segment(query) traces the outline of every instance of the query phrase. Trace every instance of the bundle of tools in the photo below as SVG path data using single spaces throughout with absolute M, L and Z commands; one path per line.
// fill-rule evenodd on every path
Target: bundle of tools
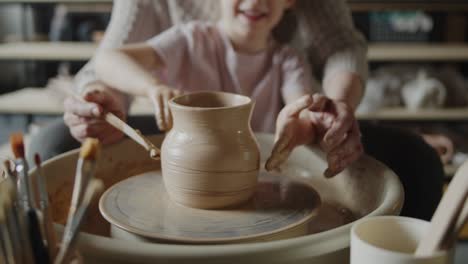
M 8 160 L 4 162 L 6 173 L 6 178 L 0 181 L 0 263 L 10 264 L 51 263 L 71 263 L 76 256 L 76 243 L 78 232 L 92 201 L 103 191 L 103 184 L 101 180 L 94 178 L 95 168 L 100 146 L 99 141 L 94 139 L 88 139 L 82 144 L 77 166 L 70 209 L 61 244 L 58 241 L 53 226 L 52 212 L 49 206 L 49 201 L 45 178 L 42 172 L 41 161 L 39 155 L 35 154 L 35 162 L 36 168 L 35 173 L 28 173 L 28 164 L 25 158 L 23 136 L 20 132 L 10 136 L 11 147 L 15 158 L 13 167 Z

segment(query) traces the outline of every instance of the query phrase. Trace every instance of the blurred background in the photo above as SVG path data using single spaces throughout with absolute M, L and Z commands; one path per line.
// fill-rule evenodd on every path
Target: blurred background
M 356 116 L 363 122 L 383 123 L 412 130 L 423 135 L 427 142 L 438 151 L 445 167 L 448 182 L 459 164 L 468 159 L 468 1 L 456 0 L 438 1 L 348 0 L 356 27 L 364 34 L 369 43 L 368 55 L 370 71 L 364 98 Z M 57 93 L 59 85 L 69 86 L 72 77 L 92 55 L 102 37 L 110 16 L 112 0 L 17 1 L 9 0 L 0 0 L 0 146 L 0 154 L 5 151 L 9 133 L 20 130 L 30 135 L 48 120 L 61 116 L 63 96 Z M 151 114 L 151 108 L 143 105 L 132 114 Z M 468 230 L 464 231 L 461 240 L 468 239 Z M 468 255 L 467 246 L 460 254 Z M 468 264 L 468 256 L 463 260 Z

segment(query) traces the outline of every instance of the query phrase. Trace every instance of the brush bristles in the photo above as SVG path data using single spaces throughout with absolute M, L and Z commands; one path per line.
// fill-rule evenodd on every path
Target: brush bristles
M 16 159 L 17 158 L 24 158 L 24 147 L 23 134 L 20 132 L 15 133 L 11 134 L 10 139 L 10 141 L 11 149 Z
M 81 158 L 88 160 L 96 160 L 100 150 L 100 144 L 99 140 L 91 138 L 87 138 L 81 146 L 80 157 Z
M 34 159 L 36 166 L 37 167 L 39 168 L 41 164 L 41 160 L 39 155 L 40 154 L 36 153 L 35 152 Z

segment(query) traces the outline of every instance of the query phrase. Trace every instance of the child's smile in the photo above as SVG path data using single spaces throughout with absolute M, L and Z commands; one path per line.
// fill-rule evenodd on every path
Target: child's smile
M 273 30 L 283 17 L 283 13 L 294 4 L 295 0 L 222 0 L 222 20 L 224 30 L 238 50 L 256 51 L 264 49 L 267 45 Z
M 238 11 L 239 16 L 246 22 L 251 23 L 259 22 L 259 21 L 267 18 L 269 14 L 269 12 L 265 10 L 264 10 L 249 8 L 242 9 L 242 6 Z

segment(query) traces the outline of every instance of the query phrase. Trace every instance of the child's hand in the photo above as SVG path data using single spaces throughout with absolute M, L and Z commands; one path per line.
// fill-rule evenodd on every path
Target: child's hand
M 295 101 L 285 106 L 281 111 L 278 116 L 276 124 L 275 144 L 273 148 L 272 152 L 265 165 L 265 169 L 269 171 L 279 169 L 279 167 L 289 156 L 292 150 L 297 146 L 310 143 L 316 140 L 315 129 L 311 121 L 310 123 L 308 109 L 312 105 L 313 101 L 311 95 L 306 95 Z
M 156 89 L 151 89 L 148 95 L 154 106 L 155 114 L 156 121 L 158 126 L 161 131 L 169 131 L 172 127 L 172 116 L 168 104 L 169 100 L 174 97 L 182 94 L 180 90 L 174 89 L 169 87 L 165 85 L 159 85 L 154 88 Z
M 65 124 L 69 127 L 71 135 L 77 140 L 81 142 L 88 137 L 98 138 L 104 144 L 108 144 L 116 142 L 123 138 L 123 133 L 106 122 L 103 118 L 105 113 L 110 112 L 114 114 L 123 120 L 126 120 L 125 96 L 115 90 L 108 87 L 102 83 L 95 82 L 87 85 L 83 94 L 83 99 L 88 102 L 85 103 L 72 97 L 68 97 L 63 104 L 65 108 L 63 117 Z

